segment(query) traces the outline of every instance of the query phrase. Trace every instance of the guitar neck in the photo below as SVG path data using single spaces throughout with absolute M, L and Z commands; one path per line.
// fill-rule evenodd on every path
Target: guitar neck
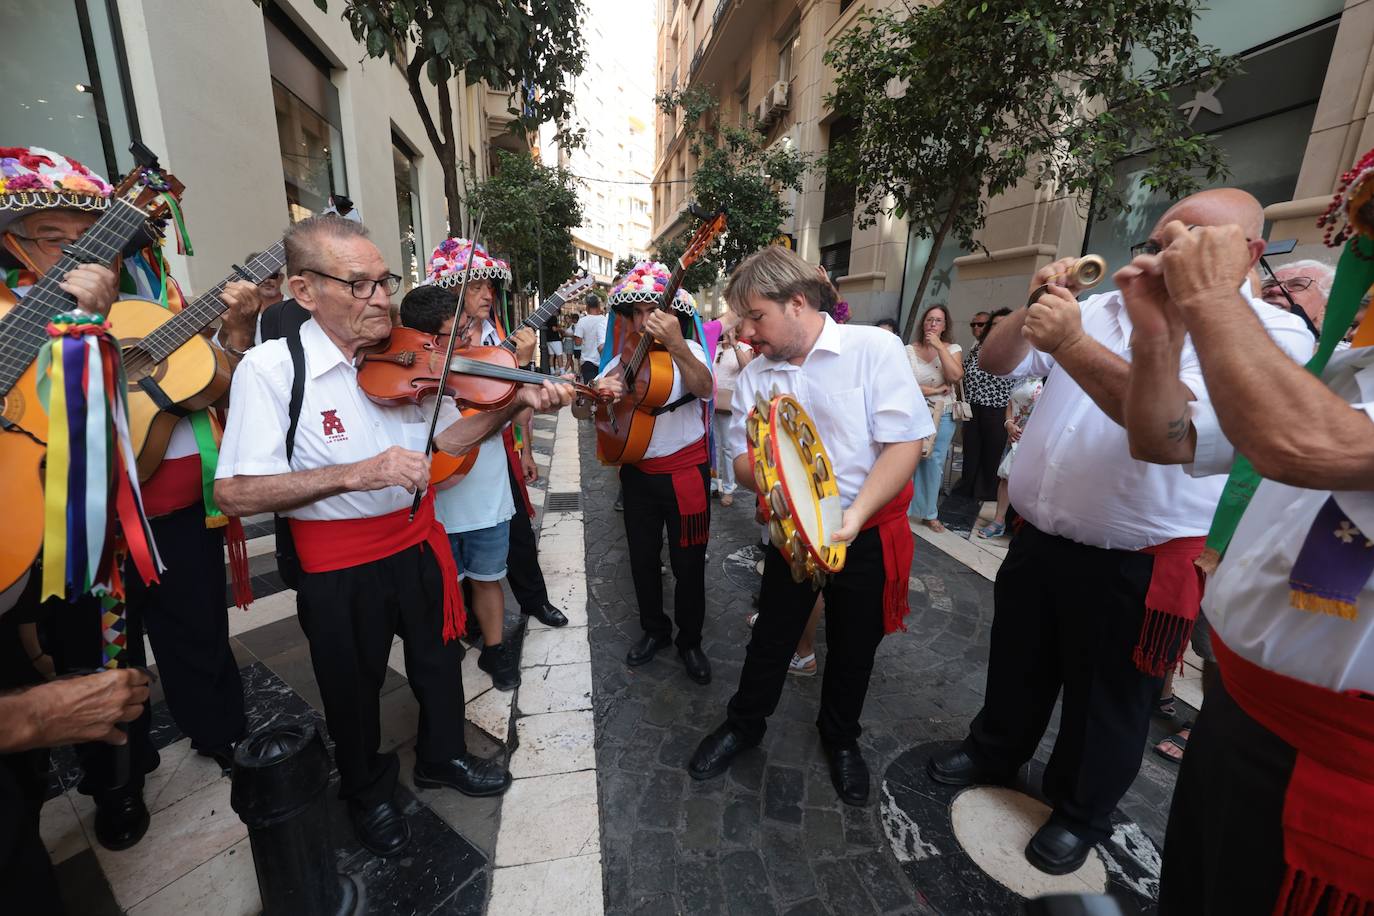
M 560 311 L 566 300 L 557 293 L 554 293 L 543 302 L 536 311 L 521 321 L 499 346 L 514 354 L 516 347 L 513 338 L 514 333 L 526 327 L 540 329 L 555 315 Z
M 59 262 L 42 277 L 0 322 L 0 395 L 7 394 L 31 364 L 48 338 L 46 327 L 54 315 L 77 308 L 77 300 L 58 285 L 68 272 L 83 264 L 113 265 L 125 245 L 138 233 L 146 219 L 145 213 L 122 199 L 117 199 L 80 239 L 66 248 Z
M 227 306 L 217 297 L 231 281 L 247 278 L 254 284 L 277 274 L 284 265 L 284 244 L 279 241 L 252 259 L 243 269 L 249 276 L 245 278 L 238 271 L 225 278 L 143 339 L 139 347 L 156 362 L 162 361 L 209 326 L 225 312 Z

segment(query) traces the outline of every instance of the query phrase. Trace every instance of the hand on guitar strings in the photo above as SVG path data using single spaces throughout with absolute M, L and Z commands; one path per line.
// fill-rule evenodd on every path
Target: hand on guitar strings
M 621 371 L 618 367 L 616 370 L 596 380 L 594 385 L 598 391 L 610 395 L 615 402 L 626 394 L 626 388 Z
M 242 352 L 252 346 L 255 338 L 257 319 L 263 307 L 262 297 L 256 284 L 243 280 L 236 280 L 227 284 L 217 298 L 227 307 L 221 319 L 220 341 L 225 347 Z
M 661 343 L 670 353 L 677 351 L 685 345 L 680 324 L 675 314 L 660 310 L 655 310 L 647 315 L 645 319 L 645 330 Z
M 532 328 L 524 327 L 510 336 L 515 343 L 516 351 L 516 362 L 518 366 L 527 366 L 533 358 L 538 342 L 538 335 Z
M 108 317 L 111 307 L 118 297 L 117 278 L 113 271 L 103 266 L 92 264 L 83 264 L 68 273 L 58 284 L 60 288 L 75 298 L 79 307 L 85 311 Z

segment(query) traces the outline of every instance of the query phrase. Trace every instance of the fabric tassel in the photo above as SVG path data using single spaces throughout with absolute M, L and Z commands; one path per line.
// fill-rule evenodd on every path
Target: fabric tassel
M 1199 563 L 1206 539 L 1201 537 L 1175 539 L 1139 551 L 1155 557 L 1145 600 L 1145 613 L 1139 638 L 1132 654 L 1133 662 L 1140 672 L 1160 678 L 1171 669 L 1180 666 L 1199 612 L 1206 579 Z
M 901 491 L 867 521 L 862 530 L 877 528 L 882 548 L 885 574 L 883 595 L 884 635 L 906 630 L 905 618 L 909 612 L 909 581 L 914 558 L 915 540 L 907 520 L 907 512 L 915 490 L 912 482 L 908 481 Z
M 226 546 L 229 562 L 230 578 L 235 606 L 245 611 L 255 598 L 251 588 L 251 579 L 246 544 L 246 539 L 241 519 L 235 516 L 221 516 L 225 521 Z
M 647 474 L 671 476 L 680 520 L 679 546 L 686 547 L 699 546 L 706 543 L 709 536 L 709 506 L 705 483 L 701 476 L 700 467 L 708 461 L 706 438 L 704 437 L 670 455 L 641 460 L 635 467 Z

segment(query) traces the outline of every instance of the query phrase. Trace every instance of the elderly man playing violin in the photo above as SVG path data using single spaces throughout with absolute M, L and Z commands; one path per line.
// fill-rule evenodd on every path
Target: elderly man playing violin
M 395 754 L 380 754 L 379 696 L 394 635 L 403 636 L 408 679 L 421 707 L 414 776 L 474 796 L 499 795 L 510 785 L 510 775 L 499 763 L 466 753 L 460 636 L 465 620 L 451 547 L 435 516 L 432 490 L 411 519 L 412 494 L 427 488 L 430 467 L 425 451 L 430 411 L 417 405 L 380 406 L 359 388 L 359 365 L 366 349 L 386 342 L 392 332 L 390 296 L 400 284 L 361 224 L 332 215 L 309 218 L 289 228 L 285 237 L 289 293 L 313 316 L 301 328 L 299 340 L 273 340 L 251 350 L 236 371 L 215 489 L 221 507 L 237 515 L 274 511 L 288 516 L 302 571 L 297 592 L 299 622 L 306 635 L 341 778 L 341 791 L 360 842 L 376 855 L 395 856 L 407 846 L 411 831 L 393 800 L 399 767 Z M 571 403 L 571 387 L 548 381 L 541 386 L 521 386 L 508 407 L 461 418 L 451 400 L 442 404 L 434 446 L 453 455 L 468 451 L 526 407 L 544 411 Z

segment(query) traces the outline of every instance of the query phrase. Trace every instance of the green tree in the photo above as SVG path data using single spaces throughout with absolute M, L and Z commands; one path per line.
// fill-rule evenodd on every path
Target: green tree
M 583 71 L 584 51 L 581 24 L 584 7 L 579 0 L 367 0 L 346 0 L 342 11 L 355 39 L 362 43 L 371 58 L 385 57 L 403 66 L 409 90 L 442 169 L 451 230 L 462 225 L 458 142 L 450 87 L 453 76 L 462 74 L 468 86 L 484 81 L 491 88 L 509 87 L 512 130 L 530 132 L 545 122 L 566 123 L 573 107 L 572 78 Z M 423 93 L 422 74 L 436 87 L 438 112 L 432 112 Z M 560 129 L 560 143 L 577 143 L 580 138 Z M 314 0 L 318 9 L 327 10 L 329 0 Z
M 751 123 L 746 126 L 722 124 L 718 116 L 719 101 L 708 87 L 693 87 L 655 97 L 665 114 L 683 113 L 687 146 L 697 165 L 691 180 L 691 194 L 702 210 L 712 213 L 725 209 L 728 229 L 689 271 L 683 287 L 696 291 L 712 284 L 722 268 L 730 269 L 749 255 L 774 241 L 792 211 L 781 195 L 786 191 L 800 191 L 810 160 L 784 142 L 765 147 L 765 138 Z M 679 237 L 664 241 L 655 253 L 657 258 L 674 267 L 692 234 L 690 229 Z
M 563 169 L 546 167 L 527 154 L 515 154 L 498 150 L 496 172 L 484 181 L 471 185 L 468 192 L 469 205 L 483 214 L 482 233 L 490 251 L 510 258 L 515 289 L 521 289 L 537 281 L 541 262 L 545 296 L 578 270 L 571 230 L 581 224 L 583 217 L 573 176 Z
M 615 262 L 614 269 L 616 277 L 618 278 L 624 275 L 634 268 L 634 266 L 638 263 L 636 258 L 630 256 L 626 256 L 619 259 Z
M 1076 197 L 1083 208 L 1094 193 L 1098 212 L 1122 211 L 1130 206 L 1114 174 L 1118 159 L 1142 151 L 1146 157 L 1144 184 L 1176 198 L 1198 188 L 1200 174 L 1212 183 L 1226 174 L 1222 153 L 1208 138 L 1193 131 L 1169 90 L 1226 78 L 1236 72 L 1238 62 L 1199 42 L 1192 29 L 1203 0 L 947 0 L 937 6 L 866 12 L 831 44 L 824 61 L 836 70 L 835 91 L 826 101 L 837 113 L 854 117 L 859 127 L 832 145 L 826 164 L 829 176 L 855 185 L 860 225 L 870 224 L 882 213 L 909 221 L 910 230 L 931 238 L 933 244 L 904 331 L 908 340 L 941 248 L 951 234 L 969 249 L 985 221 L 985 202 L 1024 181 Z

